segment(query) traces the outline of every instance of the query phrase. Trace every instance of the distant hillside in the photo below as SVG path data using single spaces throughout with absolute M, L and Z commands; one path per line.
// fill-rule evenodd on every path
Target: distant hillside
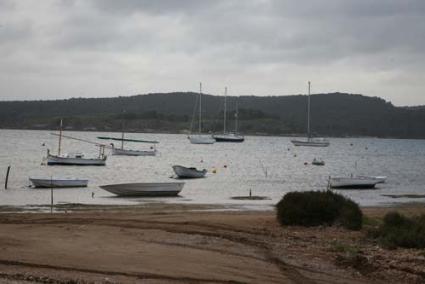
M 189 131 L 198 97 L 196 93 L 175 92 L 111 98 L 76 98 L 65 100 L 41 101 L 8 101 L 0 102 L 0 128 L 39 129 L 56 129 L 60 118 L 64 118 L 64 124 L 67 129 L 82 130 L 119 131 L 124 123 L 126 130 L 141 132 L 182 132 Z M 380 98 L 340 93 L 311 95 L 311 126 L 314 132 L 327 136 L 365 136 L 411 138 L 425 138 L 425 107 L 396 107 Z M 239 128 L 241 132 L 249 134 L 291 135 L 305 133 L 307 100 L 306 95 L 295 95 L 293 96 L 272 96 L 268 97 L 242 96 L 238 98 L 239 114 Z M 218 132 L 222 130 L 223 96 L 204 95 L 203 102 L 204 128 L 212 132 Z M 229 128 L 233 128 L 233 120 L 237 97 L 228 97 L 228 108 Z

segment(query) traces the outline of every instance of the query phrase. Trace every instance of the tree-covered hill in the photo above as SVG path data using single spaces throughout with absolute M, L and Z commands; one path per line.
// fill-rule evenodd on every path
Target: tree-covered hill
M 56 129 L 59 119 L 63 118 L 66 129 L 83 130 L 96 130 L 119 131 L 123 122 L 127 131 L 174 132 L 189 131 L 190 125 L 198 122 L 192 120 L 193 112 L 197 113 L 198 93 L 176 92 L 109 98 L 75 98 L 64 100 L 38 101 L 0 101 L 0 128 L 42 129 Z M 366 136 L 412 138 L 425 138 L 425 107 L 396 107 L 380 98 L 340 93 L 311 95 L 311 125 L 313 132 L 327 136 Z M 228 97 L 228 108 L 229 128 L 233 128 L 233 118 L 237 104 L 239 111 L 239 128 L 241 132 L 248 134 L 290 135 L 304 133 L 306 126 L 307 97 L 302 94 L 292 96 L 274 96 L 264 97 L 254 96 Z M 202 99 L 203 103 L 204 128 L 217 133 L 222 129 L 223 106 L 224 98 L 220 96 L 204 95 Z

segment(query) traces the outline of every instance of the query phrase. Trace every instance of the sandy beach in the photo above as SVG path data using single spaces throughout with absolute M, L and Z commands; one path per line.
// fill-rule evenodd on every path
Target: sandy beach
M 353 232 L 341 228 L 329 227 L 304 228 L 300 227 L 282 227 L 278 224 L 273 211 L 261 212 L 246 211 L 238 212 L 204 210 L 203 206 L 157 205 L 142 207 L 109 207 L 105 206 L 68 208 L 66 214 L 63 209 L 58 213 L 0 213 L 0 283 L 27 283 L 31 282 L 54 283 L 248 283 L 396 283 L 404 282 L 419 283 L 425 282 L 425 256 L 423 251 L 403 249 L 385 250 L 366 237 L 366 231 Z M 379 218 L 394 208 L 363 208 L 364 213 L 372 219 Z M 411 204 L 396 209 L 407 214 L 425 213 L 425 206 Z

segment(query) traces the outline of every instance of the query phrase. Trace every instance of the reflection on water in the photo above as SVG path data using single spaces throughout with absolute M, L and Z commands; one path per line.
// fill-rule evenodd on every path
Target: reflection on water
M 55 189 L 55 202 L 94 204 L 131 204 L 157 202 L 223 204 L 232 204 L 248 208 L 269 209 L 288 191 L 318 190 L 325 189 L 329 175 L 347 175 L 351 174 L 380 175 L 388 175 L 387 184 L 378 185 L 378 190 L 351 190 L 339 191 L 363 205 L 374 205 L 394 202 L 393 198 L 382 196 L 384 194 L 425 194 L 425 177 L 422 172 L 425 167 L 425 140 L 402 140 L 363 138 L 331 139 L 331 146 L 326 148 L 293 147 L 287 137 L 246 137 L 245 143 L 218 143 L 211 145 L 191 145 L 185 135 L 161 134 L 127 134 L 125 138 L 160 140 L 158 157 L 142 157 L 108 156 L 106 167 L 50 166 L 40 165 L 48 147 L 55 154 L 57 150 L 57 137 L 51 135 L 46 131 L 0 130 L 0 180 L 4 183 L 7 166 L 12 165 L 8 190 L 0 190 L 0 205 L 48 204 L 50 200 L 50 190 L 28 188 L 28 177 L 68 177 L 89 178 L 89 188 Z M 172 166 L 176 164 L 208 169 L 207 179 L 185 180 L 185 185 L 180 198 L 117 198 L 97 187 L 103 184 L 133 182 L 169 182 L 173 172 Z M 62 146 L 63 152 L 82 152 L 89 156 L 96 156 L 98 152 L 95 146 L 81 142 L 64 139 Z M 68 135 L 99 142 L 95 136 L 120 136 L 118 134 L 87 132 L 67 132 Z M 268 196 L 270 200 L 233 200 L 231 196 L 247 196 L 251 190 L 253 195 Z M 150 144 L 126 143 L 127 148 L 140 149 L 148 149 Z M 326 162 L 326 166 L 314 166 L 310 164 L 314 157 L 320 157 Z M 407 198 L 399 198 L 396 202 L 407 202 L 412 200 Z M 413 201 L 425 202 L 424 198 Z

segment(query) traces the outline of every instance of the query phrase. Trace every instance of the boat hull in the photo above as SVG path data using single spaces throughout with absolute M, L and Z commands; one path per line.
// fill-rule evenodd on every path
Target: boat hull
M 106 164 L 106 155 L 104 158 L 94 159 L 81 158 L 71 157 L 63 157 L 51 155 L 47 155 L 47 165 L 68 165 L 89 166 L 105 166 Z
M 29 179 L 36 188 L 59 188 L 80 187 L 87 187 L 88 183 L 88 180 L 78 179 L 48 179 L 29 178 Z
M 223 134 L 225 135 L 214 135 L 213 138 L 214 138 L 216 142 L 224 142 L 239 143 L 244 142 L 244 138 L 243 136 L 233 135 L 229 135 Z
M 360 177 L 365 178 L 376 179 L 378 182 L 378 184 L 383 183 L 385 183 L 387 178 L 386 176 L 357 176 Z
M 291 140 L 294 146 L 299 146 L 316 147 L 328 147 L 330 143 L 327 141 L 323 141 L 305 140 Z
M 181 182 L 177 183 L 130 183 L 120 184 L 104 185 L 99 187 L 109 192 L 119 196 L 130 197 L 162 197 L 177 196 L 183 188 L 184 184 L 185 183 Z
M 211 136 L 196 135 L 192 135 L 188 137 L 192 145 L 193 144 L 213 144 L 217 141 Z
M 177 165 L 175 165 L 172 167 L 174 171 L 179 178 L 202 178 L 206 176 L 207 170 L 198 170 L 194 168 L 188 168 L 183 166 Z
M 370 189 L 375 188 L 376 184 L 380 183 L 378 179 L 373 178 L 353 177 L 333 177 L 335 178 L 330 178 L 329 183 L 329 184 L 331 188 L 349 189 Z
M 156 156 L 157 152 L 157 150 L 145 151 L 134 150 L 122 149 L 113 148 L 112 151 L 112 155 L 127 156 Z

